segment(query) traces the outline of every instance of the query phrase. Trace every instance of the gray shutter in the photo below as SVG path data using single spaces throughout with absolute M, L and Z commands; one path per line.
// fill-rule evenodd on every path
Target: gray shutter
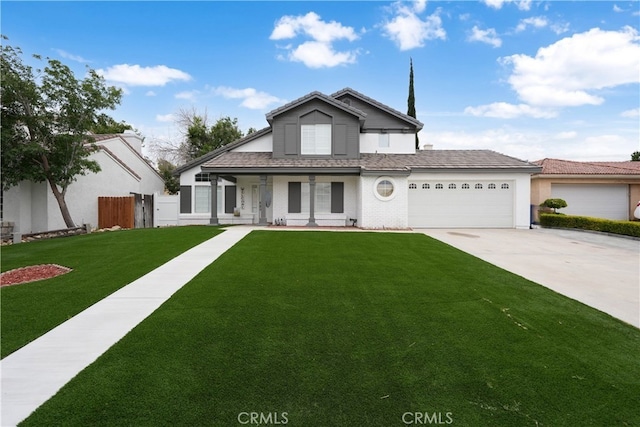
M 288 182 L 288 213 L 301 213 L 301 182 Z
M 191 213 L 191 207 L 192 193 L 191 186 L 180 186 L 180 213 Z
M 225 186 L 224 213 L 234 213 L 234 209 L 236 206 L 236 186 Z
M 331 182 L 331 213 L 344 213 L 344 182 Z
M 334 126 L 334 155 L 347 155 L 347 125 L 342 124 L 338 124 Z
M 285 136 L 284 134 L 285 139 L 284 143 L 285 151 L 285 155 L 296 155 L 298 152 L 297 145 L 297 132 L 298 126 L 295 124 L 285 124 Z

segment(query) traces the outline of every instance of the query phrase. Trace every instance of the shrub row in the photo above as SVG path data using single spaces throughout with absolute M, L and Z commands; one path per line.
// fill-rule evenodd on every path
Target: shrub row
M 588 230 L 640 237 L 640 222 L 626 221 L 620 221 L 580 216 L 575 216 L 556 214 L 540 213 L 540 224 L 543 226 L 552 227 L 571 228 Z

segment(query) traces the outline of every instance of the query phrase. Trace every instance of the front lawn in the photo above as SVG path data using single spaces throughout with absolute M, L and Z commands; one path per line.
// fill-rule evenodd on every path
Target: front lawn
M 1 334 L 1 357 L 4 357 L 122 287 L 161 265 L 190 248 L 220 233 L 220 229 L 203 226 L 193 227 L 130 230 L 53 239 L 2 247 L 2 272 L 26 266 L 52 263 L 72 268 L 71 273 L 41 281 L 0 288 L 2 329 Z
M 640 425 L 637 399 L 640 394 L 640 330 L 420 234 L 255 231 L 222 256 L 28 418 L 23 425 L 152 425 L 246 425 L 253 419 L 294 426 L 401 426 L 409 424 L 432 424 L 518 426 Z

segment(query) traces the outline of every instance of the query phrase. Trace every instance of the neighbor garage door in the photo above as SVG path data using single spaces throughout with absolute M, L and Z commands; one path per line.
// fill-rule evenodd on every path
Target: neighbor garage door
M 409 180 L 409 226 L 414 227 L 455 228 L 514 228 L 514 183 L 510 181 L 413 181 Z
M 566 201 L 568 206 L 560 210 L 561 213 L 619 220 L 629 220 L 629 205 L 628 185 L 588 184 L 552 184 L 551 189 L 551 198 L 560 198 Z

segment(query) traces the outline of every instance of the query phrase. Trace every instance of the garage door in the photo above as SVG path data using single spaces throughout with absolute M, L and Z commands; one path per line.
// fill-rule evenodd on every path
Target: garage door
M 572 215 L 577 215 L 611 219 L 618 220 L 629 220 L 629 198 L 627 185 L 617 185 L 595 184 L 586 185 L 578 184 L 552 184 L 551 189 L 551 197 L 564 199 L 568 204 L 567 208 L 563 208 L 560 212 Z
M 514 181 L 413 181 L 409 180 L 409 226 L 414 227 L 449 228 L 514 228 Z

